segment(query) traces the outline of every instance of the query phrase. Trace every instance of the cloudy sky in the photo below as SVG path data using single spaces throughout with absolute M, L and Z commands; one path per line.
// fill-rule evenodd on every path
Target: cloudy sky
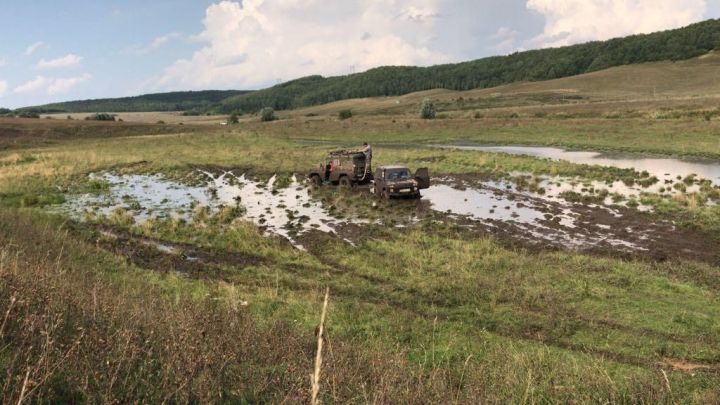
M 0 107 L 17 107 L 64 100 L 134 95 L 157 91 L 212 89 L 255 89 L 311 74 L 336 75 L 362 71 L 379 65 L 427 65 L 468 60 L 520 50 L 556 46 L 678 27 L 706 19 L 720 17 L 720 0 L 240 0 L 104 0 L 28 0 L 1 6 L 0 20 Z

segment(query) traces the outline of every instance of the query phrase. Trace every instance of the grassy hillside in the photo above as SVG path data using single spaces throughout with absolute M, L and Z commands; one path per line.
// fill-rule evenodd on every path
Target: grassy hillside
M 25 108 L 20 110 L 30 110 L 47 113 L 60 112 L 95 112 L 99 111 L 126 112 L 173 111 L 203 110 L 227 98 L 248 93 L 247 91 L 229 90 L 208 90 L 204 91 L 190 91 L 149 94 L 132 97 L 85 100 L 64 102 Z
M 645 35 L 638 35 L 601 42 L 594 42 L 566 47 L 530 51 L 499 57 L 492 57 L 469 62 L 428 67 L 381 67 L 357 74 L 326 78 L 319 76 L 312 76 L 280 84 L 268 89 L 233 97 L 223 101 L 220 109 L 224 112 L 254 112 L 265 106 L 271 106 L 276 109 L 291 109 L 354 98 L 401 95 L 419 91 L 441 88 L 453 90 L 467 90 L 479 88 L 487 88 L 524 81 L 538 81 L 567 77 L 624 65 L 671 60 L 685 60 L 708 53 L 720 45 L 720 20 L 709 20 L 688 27 Z
M 516 83 L 492 88 L 461 91 L 439 89 L 417 92 L 391 97 L 374 97 L 343 100 L 321 105 L 301 108 L 286 113 L 290 115 L 336 115 L 340 110 L 349 109 L 356 114 L 372 114 L 415 115 L 424 97 L 432 99 L 440 111 L 451 116 L 479 114 L 485 116 L 507 115 L 513 112 L 523 115 L 532 116 L 536 114 L 560 112 L 567 114 L 581 114 L 597 116 L 621 111 L 648 114 L 669 110 L 711 109 L 720 107 L 720 79 L 720 54 L 713 52 L 699 57 L 677 62 L 667 61 L 622 66 L 565 78 L 544 81 Z

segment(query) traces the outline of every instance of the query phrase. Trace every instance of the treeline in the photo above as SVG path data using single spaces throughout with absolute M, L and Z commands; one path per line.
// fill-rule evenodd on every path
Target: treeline
M 132 97 L 86 100 L 64 102 L 20 109 L 22 111 L 31 111 L 39 113 L 72 113 L 101 111 L 126 112 L 171 111 L 206 111 L 225 99 L 247 93 L 247 91 L 229 90 L 208 90 L 206 91 L 190 91 L 150 94 Z
M 222 102 L 218 109 L 222 112 L 246 113 L 259 111 L 263 107 L 271 107 L 277 110 L 290 109 L 353 98 L 402 95 L 413 92 L 438 88 L 461 90 L 492 87 L 522 81 L 539 81 L 571 76 L 623 65 L 668 60 L 674 61 L 688 59 L 702 55 L 715 49 L 720 45 L 720 20 L 709 20 L 683 28 L 644 35 L 638 35 L 565 47 L 528 51 L 505 56 L 492 57 L 468 62 L 427 67 L 382 67 L 352 75 L 326 78 L 319 76 L 311 76 L 291 81 L 260 91 L 232 97 Z

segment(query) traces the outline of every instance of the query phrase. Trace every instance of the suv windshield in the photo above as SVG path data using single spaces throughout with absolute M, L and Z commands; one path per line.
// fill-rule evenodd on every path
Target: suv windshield
M 405 180 L 410 178 L 410 174 L 408 169 L 391 169 L 386 172 L 386 174 L 385 178 L 388 180 Z

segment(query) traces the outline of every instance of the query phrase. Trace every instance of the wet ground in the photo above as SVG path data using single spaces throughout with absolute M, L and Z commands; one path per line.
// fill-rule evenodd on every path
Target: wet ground
M 118 175 L 110 173 L 92 175 L 94 179 L 107 181 L 110 185 L 106 192 L 69 197 L 66 203 L 56 209 L 78 219 L 84 219 L 89 212 L 94 216 L 111 216 L 118 210 L 129 213 L 137 224 L 152 218 L 161 219 L 173 218 L 194 221 L 200 206 L 210 215 L 228 207 L 233 207 L 241 212 L 240 217 L 251 221 L 271 235 L 281 236 L 301 250 L 316 239 L 310 235 L 323 234 L 344 240 L 351 245 L 358 244 L 373 227 L 407 228 L 435 223 L 458 226 L 471 237 L 491 234 L 510 243 L 537 249 L 566 249 L 664 260 L 676 257 L 689 258 L 715 263 L 720 261 L 720 247 L 714 238 L 677 226 L 669 220 L 631 208 L 583 202 L 573 203 L 558 197 L 559 192 L 547 191 L 543 194 L 521 189 L 511 181 L 488 181 L 467 176 L 436 179 L 420 200 L 377 201 L 367 190 L 347 192 L 335 189 L 313 190 L 295 177 L 262 180 L 230 171 L 196 170 L 194 185 L 187 185 L 155 175 Z M 139 249 L 153 248 L 177 256 L 172 247 L 140 243 Z M 560 187 L 578 187 L 564 184 L 557 179 L 545 179 L 554 182 Z
M 626 169 L 633 169 L 639 172 L 645 171 L 661 180 L 683 178 L 694 175 L 700 178 L 709 180 L 716 185 L 720 185 L 720 162 L 708 159 L 690 158 L 663 158 L 624 153 L 604 153 L 592 151 L 574 151 L 551 147 L 513 146 L 452 145 L 434 145 L 434 147 L 497 153 L 503 153 L 517 155 L 523 155 L 552 160 L 563 160 L 578 164 L 596 165 Z
M 662 261 L 672 258 L 681 257 L 716 263 L 720 263 L 720 243 L 715 239 L 701 233 L 677 226 L 672 221 L 652 214 L 621 206 L 608 206 L 601 204 L 574 203 L 525 191 L 519 193 L 511 183 L 448 178 L 425 192 L 425 197 L 435 211 L 444 211 L 451 218 L 469 228 L 490 233 L 501 239 L 533 248 L 551 248 L 604 253 L 629 257 L 645 257 Z

